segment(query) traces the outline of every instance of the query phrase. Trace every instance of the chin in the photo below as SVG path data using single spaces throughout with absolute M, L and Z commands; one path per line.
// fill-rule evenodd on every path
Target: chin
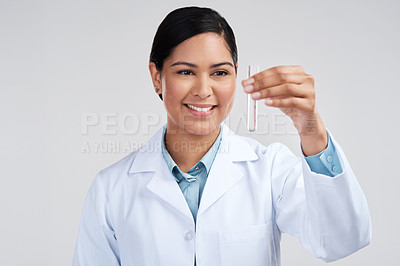
M 218 128 L 218 127 L 220 123 L 196 123 L 190 126 L 187 126 L 184 128 L 185 130 L 186 131 L 193 135 L 198 135 L 202 136 L 207 135 L 211 133 Z

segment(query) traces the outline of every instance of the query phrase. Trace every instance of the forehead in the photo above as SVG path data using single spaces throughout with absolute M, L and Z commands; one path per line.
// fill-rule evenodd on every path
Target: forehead
M 188 61 L 222 61 L 220 60 L 228 61 L 233 63 L 233 60 L 227 44 L 223 37 L 215 33 L 203 33 L 194 36 L 188 39 L 176 46 L 170 57 L 167 61 L 179 61 L 183 60 Z

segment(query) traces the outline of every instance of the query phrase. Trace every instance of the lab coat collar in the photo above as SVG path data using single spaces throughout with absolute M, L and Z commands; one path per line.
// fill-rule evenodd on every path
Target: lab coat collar
M 222 122 L 223 129 L 222 134 L 222 141 L 208 176 L 198 211 L 198 217 L 203 213 L 216 201 L 234 185 L 242 179 L 244 175 L 234 162 L 257 160 L 258 157 L 249 144 L 229 129 L 229 127 Z M 165 126 L 164 124 L 163 128 L 159 129 L 147 143 L 141 148 L 137 152 L 129 171 L 130 174 L 145 172 L 155 172 L 146 187 L 156 195 L 171 205 L 187 218 L 193 221 L 193 217 L 182 193 L 175 179 L 169 170 L 165 161 L 162 155 L 162 133 Z
M 166 126 L 166 124 L 156 132 L 145 145 L 138 150 L 133 163 L 130 168 L 129 173 L 141 172 L 158 171 L 160 170 L 160 164 L 166 164 L 162 156 L 162 136 L 163 130 Z M 234 162 L 246 161 L 259 159 L 256 154 L 251 148 L 248 143 L 245 142 L 226 125 L 222 123 L 223 128 L 222 133 L 222 141 L 217 155 L 223 153 L 228 155 L 229 159 Z

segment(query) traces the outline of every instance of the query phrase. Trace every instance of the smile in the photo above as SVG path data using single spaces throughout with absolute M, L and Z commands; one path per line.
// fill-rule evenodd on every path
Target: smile
M 203 108 L 197 107 L 193 105 L 189 104 L 186 104 L 186 106 L 188 106 L 190 108 L 199 112 L 205 112 L 210 110 L 215 106 L 211 106 Z
M 183 105 L 187 108 L 188 112 L 195 116 L 203 118 L 208 117 L 212 115 L 215 109 L 216 105 L 204 104 L 195 104 L 197 105 L 189 104 L 185 104 Z

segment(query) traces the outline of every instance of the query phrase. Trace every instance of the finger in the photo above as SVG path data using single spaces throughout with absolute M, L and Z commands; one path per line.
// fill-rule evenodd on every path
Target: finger
M 254 82 L 254 80 L 258 79 L 258 80 L 263 78 L 264 77 L 265 77 L 282 74 L 288 74 L 292 73 L 299 74 L 305 74 L 305 69 L 301 66 L 276 66 L 262 71 L 256 74 L 255 74 L 247 79 L 242 81 L 243 88 L 247 85 L 249 85 Z
M 298 65 L 291 65 L 287 66 L 276 66 L 262 71 L 250 77 L 249 79 L 253 78 L 257 80 L 258 79 L 262 79 L 263 77 L 282 74 L 287 74 L 294 73 L 301 74 L 305 74 L 305 71 L 303 67 Z M 249 83 L 245 84 L 243 86 L 251 84 Z
M 288 83 L 284 84 L 257 91 L 251 94 L 252 98 L 256 100 L 260 100 L 260 99 L 280 96 L 291 97 L 301 97 L 299 98 L 313 97 L 314 95 L 314 89 L 305 87 L 304 84 L 299 84 Z
M 257 91 L 271 87 L 276 86 L 287 83 L 300 84 L 305 83 L 309 83 L 313 84 L 314 83 L 313 78 L 311 75 L 305 74 L 292 73 L 288 74 L 282 74 L 271 76 L 267 76 L 263 77 L 259 76 L 258 79 L 253 79 L 254 81 L 252 83 L 248 84 L 252 80 L 248 80 L 246 83 L 242 83 L 247 85 L 243 87 L 246 92 L 253 92 Z
M 266 105 L 274 107 L 283 108 L 293 108 L 301 110 L 308 112 L 310 112 L 314 111 L 315 105 L 315 101 L 308 98 L 290 97 L 286 98 L 268 98 L 264 101 Z

